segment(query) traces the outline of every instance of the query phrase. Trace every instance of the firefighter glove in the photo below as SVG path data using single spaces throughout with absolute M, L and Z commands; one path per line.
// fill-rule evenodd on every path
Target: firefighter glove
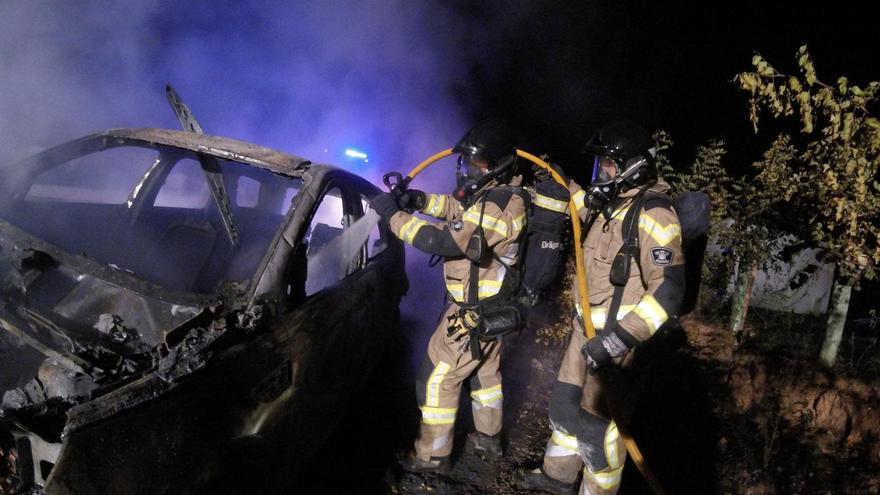
M 624 356 L 630 351 L 629 346 L 620 339 L 616 332 L 611 331 L 609 332 L 604 332 L 602 336 L 598 336 L 590 339 L 585 343 L 581 350 L 587 362 L 587 366 L 594 371 L 613 363 L 613 359 Z
M 373 208 L 386 223 L 400 209 L 393 196 L 389 193 L 385 193 L 384 192 L 376 195 L 371 198 L 370 202 Z
M 414 189 L 407 189 L 396 197 L 397 204 L 401 209 L 411 213 L 417 210 L 420 210 L 425 207 L 427 201 L 425 192 Z

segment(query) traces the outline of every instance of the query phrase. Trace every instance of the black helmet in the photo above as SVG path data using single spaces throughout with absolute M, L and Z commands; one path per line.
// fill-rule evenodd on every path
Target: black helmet
M 509 127 L 501 123 L 489 121 L 485 121 L 478 124 L 469 130 L 458 142 L 451 151 L 459 154 L 458 166 L 456 174 L 458 186 L 454 194 L 460 201 L 467 203 L 475 193 L 492 180 L 497 178 L 501 183 L 508 183 L 515 173 L 516 156 L 515 140 L 512 132 Z M 486 162 L 489 171 L 484 174 L 478 162 Z
M 507 158 L 515 156 L 515 140 L 511 131 L 505 124 L 497 122 L 487 121 L 478 124 L 469 130 L 458 142 L 453 149 L 453 152 L 469 158 L 484 160 L 489 162 L 490 168 L 494 168 Z
M 644 128 L 632 122 L 626 121 L 618 121 L 601 128 L 585 145 L 583 152 L 594 156 L 592 183 L 594 193 L 609 199 L 629 190 L 656 182 L 657 177 L 652 138 Z M 615 172 L 613 176 L 607 171 L 612 167 Z

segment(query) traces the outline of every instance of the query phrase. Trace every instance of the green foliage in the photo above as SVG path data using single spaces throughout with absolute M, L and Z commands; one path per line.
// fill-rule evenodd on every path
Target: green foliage
M 756 229 L 740 218 L 751 210 L 739 206 L 747 182 L 742 179 L 730 177 L 722 163 L 726 151 L 724 141 L 712 140 L 697 149 L 696 157 L 689 167 L 677 168 L 672 166 L 664 151 L 673 145 L 670 135 L 660 130 L 653 136 L 661 151 L 656 157 L 659 173 L 672 186 L 674 195 L 689 191 L 702 191 L 709 195 L 711 203 L 711 237 L 713 242 L 723 247 L 722 251 L 710 251 L 705 257 L 702 269 L 703 286 L 698 303 L 698 310 L 704 318 L 713 319 L 720 314 L 726 298 L 728 284 L 738 262 L 752 266 L 766 256 L 767 250 L 755 241 Z
M 672 147 L 674 143 L 670 135 L 665 130 L 659 130 L 654 133 L 652 137 L 656 145 L 657 152 L 655 156 L 656 165 L 660 176 L 663 177 L 672 185 L 671 179 L 676 175 L 677 171 L 671 164 L 670 160 L 666 154 L 666 150 Z
M 679 191 L 704 191 L 710 196 L 712 204 L 712 225 L 720 225 L 729 214 L 731 200 L 740 187 L 739 183 L 728 175 L 726 169 L 722 166 L 721 161 L 726 152 L 724 142 L 720 140 L 711 140 L 707 145 L 698 147 L 695 160 L 689 169 L 682 173 L 673 173 L 669 178 Z
M 793 212 L 786 204 L 789 200 L 792 188 L 798 185 L 798 181 L 791 181 L 791 161 L 794 156 L 794 150 L 787 135 L 780 135 L 763 155 L 761 160 L 753 165 L 758 171 L 757 175 L 751 179 L 743 178 L 737 182 L 735 191 L 730 198 L 728 221 L 719 233 L 719 244 L 730 247 L 741 265 L 748 267 L 757 267 L 769 261 L 770 251 L 766 248 L 771 241 L 787 233 L 800 237 L 797 227 L 799 223 L 791 219 Z
M 756 53 L 752 60 L 754 71 L 738 74 L 734 80 L 742 90 L 749 93 L 749 116 L 757 133 L 761 114 L 767 112 L 775 119 L 798 116 L 804 140 L 781 134 L 759 162 L 754 164 L 757 170 L 753 188 L 743 196 L 754 210 L 747 215 L 760 226 L 792 233 L 823 248 L 845 277 L 853 281 L 877 276 L 880 263 L 880 184 L 877 177 L 880 164 L 880 121 L 870 113 L 877 101 L 880 82 L 872 82 L 863 87 L 852 85 L 847 77 L 840 77 L 833 86 L 820 81 L 806 46 L 802 46 L 797 53 L 799 75 L 782 74 Z
M 754 191 L 747 179 L 730 177 L 722 162 L 726 153 L 725 144 L 722 140 L 711 140 L 706 145 L 698 147 L 694 161 L 687 168 L 676 168 L 671 165 L 665 153 L 661 152 L 657 158 L 660 173 L 676 193 L 688 191 L 703 191 L 709 195 L 711 202 L 711 235 L 713 240 L 733 256 L 708 257 L 704 266 L 711 267 L 710 272 L 704 273 L 704 280 L 709 278 L 725 285 L 737 262 L 752 266 L 762 262 L 768 256 L 764 242 L 774 231 L 759 223 L 763 212 L 750 205 Z M 660 131 L 654 137 L 664 150 L 672 145 L 672 140 L 667 133 Z M 719 269 L 723 275 L 719 277 Z

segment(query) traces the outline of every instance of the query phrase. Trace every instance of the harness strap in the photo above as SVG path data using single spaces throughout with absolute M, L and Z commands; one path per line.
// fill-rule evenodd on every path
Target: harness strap
M 479 308 L 479 262 L 482 260 L 471 260 L 471 265 L 469 281 L 468 304 L 473 308 Z M 480 347 L 479 330 L 479 324 L 476 327 L 471 329 L 469 335 L 469 341 L 471 354 L 473 359 L 478 360 L 482 358 L 482 352 Z M 486 202 L 484 198 L 481 207 L 480 215 L 477 227 L 477 234 L 481 240 L 481 244 L 484 237 L 483 220 L 486 206 Z
M 506 272 L 501 289 L 497 295 L 492 295 L 490 304 L 498 304 L 499 301 L 504 302 L 511 298 L 519 287 L 521 280 L 521 271 L 526 256 L 523 251 L 518 252 L 519 263 L 508 266 L 494 250 L 490 249 L 488 254 L 497 262 L 505 268 Z M 470 259 L 471 263 L 467 301 L 465 305 L 468 310 L 475 310 L 479 320 L 482 320 L 485 304 L 479 300 L 479 266 L 482 260 Z M 470 330 L 469 337 L 472 357 L 477 360 L 482 358 L 482 352 L 480 348 L 482 321 L 478 325 Z M 481 244 L 485 242 L 485 233 L 483 226 L 487 198 L 483 198 L 476 234 L 481 240 Z M 510 194 L 516 194 L 522 198 L 528 212 L 531 205 L 530 197 L 521 188 L 513 188 Z M 519 245 L 524 251 L 526 243 L 521 240 L 528 235 L 525 230 L 519 234 L 521 239 Z
M 490 254 L 495 261 L 505 268 L 506 272 L 501 289 L 497 295 L 491 297 L 502 304 L 506 303 L 513 299 L 521 288 L 521 284 L 524 277 L 523 270 L 528 268 L 525 265 L 528 247 L 528 234 L 532 232 L 531 211 L 531 200 L 529 195 L 520 188 L 513 188 L 512 194 L 519 196 L 523 200 L 527 214 L 527 227 L 519 233 L 519 239 L 517 255 L 517 261 L 513 264 L 507 264 L 494 250 L 490 250 Z
M 639 262 L 639 241 L 637 221 L 645 199 L 644 194 L 640 194 L 638 198 L 633 201 L 632 205 L 625 215 L 621 227 L 624 242 L 614 259 L 616 264 L 620 259 L 624 264 L 622 279 L 617 281 L 623 283 L 616 283 L 612 279 L 612 283 L 615 287 L 607 314 L 603 332 L 611 331 L 618 322 L 618 312 L 622 301 L 623 295 L 631 270 L 630 258 L 635 258 L 637 265 Z

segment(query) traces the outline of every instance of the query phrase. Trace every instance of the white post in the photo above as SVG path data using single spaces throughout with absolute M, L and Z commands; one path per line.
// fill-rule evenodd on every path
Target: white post
M 831 368 L 835 363 L 839 348 L 842 338 L 852 290 L 852 286 L 840 277 L 836 276 L 834 281 L 830 298 L 828 314 L 826 326 L 826 334 L 821 348 L 820 359 L 825 366 Z
M 731 330 L 736 336 L 743 330 L 749 306 L 755 277 L 753 271 L 750 267 L 740 264 L 740 269 L 736 279 L 731 310 Z

